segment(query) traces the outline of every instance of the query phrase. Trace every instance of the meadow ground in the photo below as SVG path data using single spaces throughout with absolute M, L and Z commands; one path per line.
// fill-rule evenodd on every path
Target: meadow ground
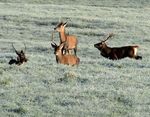
M 150 51 L 149 47 L 150 43 L 150 2 L 147 0 L 126 0 L 122 1 L 108 0 L 81 0 L 71 0 L 73 1 L 66 0 L 62 1 L 56 0 L 7 0 L 0 0 L 0 116 L 5 117 L 9 116 L 12 117 L 26 116 L 43 117 L 47 116 L 58 117 L 150 117 Z M 75 67 L 57 64 L 55 58 L 51 44 L 51 32 L 60 19 L 66 20 L 69 19 L 66 30 L 69 34 L 73 34 L 77 36 L 79 41 L 77 54 L 81 61 L 79 66 Z M 110 46 L 115 46 L 132 45 L 136 44 L 140 46 L 138 54 L 143 56 L 143 60 L 135 60 L 127 58 L 117 61 L 113 61 L 106 59 L 99 55 L 99 52 L 93 45 L 101 40 L 105 34 L 110 32 L 112 32 L 116 35 L 106 43 Z M 20 66 L 12 65 L 7 64 L 11 58 L 17 58 L 11 45 L 13 43 L 18 50 L 24 48 L 23 43 L 26 43 L 27 48 L 26 53 L 29 60 L 28 62 Z M 55 33 L 54 38 L 55 42 L 59 44 L 59 37 L 57 33 Z

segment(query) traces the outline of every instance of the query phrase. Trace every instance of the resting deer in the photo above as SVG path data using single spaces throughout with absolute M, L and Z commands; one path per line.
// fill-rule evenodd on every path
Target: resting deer
M 60 40 L 60 44 L 64 42 L 66 42 L 65 47 L 64 45 L 65 54 L 67 51 L 70 55 L 71 53 L 70 49 L 71 51 L 73 48 L 75 56 L 77 51 L 77 46 L 78 42 L 76 36 L 67 34 L 66 35 L 65 28 L 67 24 L 67 22 L 63 23 L 64 22 L 60 22 L 54 29 L 55 30 L 58 32 L 59 32 Z
M 99 51 L 100 49 L 100 54 L 104 57 L 109 59 L 116 60 L 121 59 L 127 57 L 137 59 L 135 60 L 142 59 L 142 56 L 138 56 L 137 53 L 138 46 L 137 45 L 131 46 L 115 47 L 111 47 L 107 46 L 105 42 L 111 37 L 113 36 L 113 33 L 112 33 L 110 34 L 109 34 L 107 38 L 99 43 L 95 44 L 94 43 L 94 47 L 98 49 Z
M 57 44 L 53 42 L 52 44 L 51 42 L 51 45 L 54 49 L 54 53 L 56 56 L 56 62 L 61 64 L 72 65 L 78 65 L 80 61 L 80 60 L 77 56 L 68 54 L 69 55 L 64 55 L 62 51 L 63 47 L 64 47 L 65 43 L 61 43 L 60 46 L 57 46 Z
M 24 51 L 22 50 L 21 51 L 17 51 L 12 43 L 12 46 L 15 51 L 16 54 L 17 54 L 17 60 L 13 59 L 10 60 L 9 63 L 11 65 L 11 64 L 17 64 L 17 65 L 20 65 L 23 64 L 24 62 L 27 62 L 27 59 L 25 55 L 25 51 L 26 51 L 26 46 L 25 46 L 25 50 Z M 24 44 L 24 45 L 26 45 Z

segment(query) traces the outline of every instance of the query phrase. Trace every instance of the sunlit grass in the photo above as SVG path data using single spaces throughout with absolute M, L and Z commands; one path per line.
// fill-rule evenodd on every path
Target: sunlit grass
M 1 0 L 0 7 L 0 116 L 35 116 L 39 117 L 43 116 L 86 117 L 128 117 L 149 117 L 150 99 L 150 53 L 149 55 L 150 32 L 149 28 L 150 24 L 149 20 L 150 18 L 148 5 L 149 1 L 131 0 L 119 1 L 107 0 L 72 1 L 66 0 L 64 3 L 51 0 L 28 0 L 24 1 L 18 0 L 7 0 L 8 3 L 4 3 L 5 1 Z M 66 32 L 77 36 L 79 42 L 77 55 L 79 56 L 81 63 L 77 66 L 73 67 L 56 63 L 54 53 L 51 47 L 51 33 L 61 17 L 64 21 L 68 20 L 68 25 L 66 29 Z M 103 39 L 103 36 L 110 32 L 112 32 L 116 35 L 106 43 L 111 47 L 115 46 L 132 45 L 139 45 L 139 55 L 143 56 L 143 60 L 139 61 L 127 58 L 117 61 L 112 61 L 102 57 L 97 49 L 93 45 Z M 11 58 L 17 58 L 11 45 L 13 42 L 17 49 L 24 49 L 24 43 L 26 43 L 27 48 L 26 53 L 28 60 L 30 61 L 20 66 L 13 65 L 11 67 L 8 63 Z M 55 43 L 59 43 L 59 35 L 55 32 L 54 39 Z

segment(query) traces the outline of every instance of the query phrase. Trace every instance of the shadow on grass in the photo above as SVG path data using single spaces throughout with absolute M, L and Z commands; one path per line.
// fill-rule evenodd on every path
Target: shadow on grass
M 24 114 L 28 112 L 23 108 L 21 107 L 13 109 L 9 109 L 6 111 L 15 113 L 20 114 Z

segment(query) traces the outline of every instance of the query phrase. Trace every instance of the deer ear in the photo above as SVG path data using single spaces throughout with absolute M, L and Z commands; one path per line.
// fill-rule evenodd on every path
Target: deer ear
M 58 46 L 54 43 L 54 45 L 52 42 L 51 45 L 54 49 L 55 48 Z
M 66 21 L 63 25 L 65 28 L 67 26 L 67 22 Z
M 51 45 L 54 49 L 54 46 L 51 42 Z
M 59 49 L 62 49 L 64 46 L 65 42 L 64 41 L 61 45 L 60 43 Z

